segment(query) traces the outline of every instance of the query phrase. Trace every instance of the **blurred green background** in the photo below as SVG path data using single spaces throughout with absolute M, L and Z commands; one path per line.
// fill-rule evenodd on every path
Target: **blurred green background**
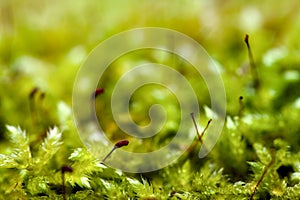
M 27 97 L 33 87 L 37 87 L 47 94 L 50 105 L 53 100 L 62 100 L 71 105 L 72 87 L 76 72 L 90 51 L 100 42 L 121 31 L 137 27 L 154 26 L 169 28 L 177 30 L 197 40 L 231 77 L 224 80 L 228 93 L 229 111 L 231 107 L 230 101 L 235 101 L 237 94 L 231 94 L 229 87 L 236 87 L 230 82 L 241 74 L 241 65 L 248 61 L 247 54 L 243 40 L 244 34 L 249 33 L 255 57 L 258 63 L 262 62 L 265 66 L 272 65 L 272 59 L 288 58 L 290 62 L 283 67 L 299 70 L 294 64 L 299 63 L 299 57 L 300 45 L 298 41 L 298 34 L 300 30 L 300 4 L 297 0 L 274 2 L 270 0 L 266 1 L 222 1 L 218 0 L 208 1 L 117 1 L 93 0 L 87 1 L 79 0 L 74 2 L 69 0 L 59 1 L 45 1 L 29 0 L 25 1 L 11 0 L 0 0 L 0 76 L 1 126 L 5 123 L 26 125 L 28 118 L 28 101 Z M 266 74 L 262 74 L 267 81 L 270 77 Z M 234 91 L 240 94 L 244 91 Z

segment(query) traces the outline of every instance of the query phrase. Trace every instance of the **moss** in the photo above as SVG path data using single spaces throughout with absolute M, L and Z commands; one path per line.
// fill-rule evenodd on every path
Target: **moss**
M 262 2 L 241 2 L 229 1 L 225 4 L 218 1 L 203 2 L 199 1 L 164 1 L 160 2 L 142 1 L 124 2 L 120 0 L 87 1 L 54 1 L 50 3 L 30 0 L 28 4 L 20 1 L 4 1 L 0 3 L 0 88 L 0 199 L 153 199 L 300 199 L 300 136 L 299 49 L 298 35 L 300 28 L 298 12 L 293 9 L 299 7 L 299 2 L 295 0 L 275 4 L 270 0 Z M 72 89 L 76 73 L 87 54 L 101 41 L 123 30 L 145 26 L 159 26 L 178 30 L 190 36 L 204 46 L 218 66 L 226 89 L 227 101 L 226 121 L 220 137 L 212 150 L 207 157 L 199 159 L 198 154 L 203 142 L 199 142 L 191 120 L 191 127 L 187 137 L 195 136 L 193 145 L 178 160 L 166 167 L 154 172 L 133 174 L 110 168 L 101 162 L 101 158 L 96 158 L 83 144 L 77 133 L 77 128 L 72 119 Z M 148 152 L 165 146 L 172 140 L 179 127 L 181 111 L 175 95 L 162 86 L 149 85 L 136 91 L 130 100 L 129 107 L 133 120 L 140 125 L 147 125 L 150 121 L 147 111 L 155 103 L 159 103 L 165 108 L 168 116 L 165 126 L 157 136 L 143 140 L 129 137 L 114 122 L 110 107 L 111 94 L 120 75 L 132 65 L 150 62 L 156 62 L 171 66 L 185 76 L 197 94 L 201 117 L 197 124 L 205 125 L 213 113 L 210 109 L 210 95 L 203 79 L 196 75 L 195 69 L 183 59 L 167 53 L 159 53 L 148 49 L 143 52 L 136 52 L 115 61 L 99 82 L 99 86 L 104 87 L 104 92 L 97 97 L 95 107 L 97 117 L 111 141 L 130 140 L 127 150 L 135 152 Z M 246 32 L 250 36 L 249 40 L 257 70 L 260 86 L 253 87 L 253 77 L 247 55 L 247 47 L 243 42 Z M 112 149 L 99 148 L 99 155 L 103 155 Z M 187 148 L 184 144 L 174 144 L 174 149 Z M 64 165 L 72 169 L 62 172 Z M 206 134 L 202 137 L 204 141 L 211 136 Z

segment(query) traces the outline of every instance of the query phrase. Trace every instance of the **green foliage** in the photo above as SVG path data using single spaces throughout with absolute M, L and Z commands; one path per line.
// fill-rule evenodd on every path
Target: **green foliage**
M 16 168 L 21 169 L 28 168 L 31 162 L 32 157 L 31 155 L 29 143 L 28 139 L 24 130 L 23 132 L 20 127 L 14 128 L 16 127 L 11 126 L 7 126 L 7 128 L 10 132 L 10 139 L 14 146 L 15 147 L 12 152 L 9 156 L 1 155 L 1 167 L 6 168 Z
M 46 137 L 43 142 L 39 146 L 39 148 L 36 154 L 32 152 L 28 137 L 25 131 L 21 130 L 21 127 L 7 126 L 8 131 L 9 131 L 8 135 L 13 146 L 13 149 L 9 150 L 8 155 L 0 154 L 0 158 L 1 168 L 7 169 L 3 173 L 4 175 L 2 179 L 8 181 L 8 188 L 2 190 L 3 194 L 12 195 L 17 195 L 17 197 L 20 193 L 22 197 L 25 194 L 35 195 L 42 194 L 46 193 L 49 189 L 48 182 L 53 179 L 53 174 L 49 173 L 50 168 L 49 163 L 58 150 L 62 144 L 61 137 L 63 136 L 56 126 L 55 128 L 49 130 Z
M 70 195 L 70 199 L 115 197 L 115 199 L 126 199 L 129 197 L 135 197 L 141 199 L 158 199 L 170 197 L 170 198 L 191 199 L 206 199 L 212 196 L 217 199 L 225 197 L 232 198 L 247 198 L 250 194 L 261 175 L 272 159 L 272 156 L 266 147 L 258 143 L 253 144 L 259 162 L 249 162 L 253 174 L 253 180 L 247 184 L 242 182 L 231 183 L 230 178 L 222 173 L 223 169 L 218 169 L 217 166 L 209 161 L 205 162 L 198 172 L 194 170 L 191 161 L 187 161 L 181 166 L 176 165 L 167 168 L 160 173 L 163 178 L 163 183 L 159 183 L 165 186 L 155 187 L 143 177 L 139 180 L 133 177 L 128 177 L 120 171 L 116 171 L 103 165 L 96 159 L 84 148 L 78 148 L 74 150 L 69 157 L 70 162 L 74 172 L 66 175 L 66 181 L 68 184 L 68 191 L 70 192 L 70 187 L 77 188 L 75 193 Z M 10 155 L 1 155 L 1 168 L 13 168 L 18 170 L 13 176 L 19 181 L 11 185 L 10 188 L 14 187 L 11 191 L 6 190 L 6 196 L 16 195 L 22 198 L 26 196 L 32 197 L 47 196 L 52 198 L 61 196 L 57 190 L 53 190 L 53 185 L 62 183 L 59 181 L 60 173 L 52 169 L 52 175 L 47 164 L 62 144 L 61 139 L 61 134 L 56 127 L 49 130 L 47 136 L 39 146 L 37 153 L 33 158 L 29 145 L 28 139 L 25 132 L 20 129 L 20 127 L 7 126 L 11 142 L 15 145 Z M 281 140 L 275 140 L 274 145 L 275 163 L 270 166 L 261 184 L 258 186 L 257 195 L 264 197 L 270 196 L 274 198 L 284 198 L 282 197 L 294 198 L 298 198 L 299 182 L 296 177 L 299 172 L 294 173 L 293 181 L 288 177 L 280 178 L 278 174 L 278 169 L 282 166 L 293 166 L 291 155 L 285 142 Z M 227 129 L 231 132 L 234 127 L 232 121 L 228 121 Z M 233 151 L 228 153 L 228 158 L 232 157 L 236 157 L 237 153 Z M 7 178 L 11 176 L 12 172 L 8 172 Z M 299 156 L 294 155 L 294 159 L 299 159 Z M 177 174 L 176 179 L 174 179 L 174 174 Z M 19 184 L 23 185 L 21 188 Z
M 62 188 L 64 184 L 67 199 L 171 199 L 249 199 L 252 195 L 253 199 L 300 199 L 300 75 L 299 38 L 300 24 L 297 0 L 274 2 L 270 0 L 263 1 L 226 1 L 226 5 L 218 1 L 162 1 L 158 2 L 142 1 L 103 0 L 100 4 L 97 0 L 61 1 L 42 2 L 33 0 L 26 2 L 5 0 L 0 2 L 0 182 L 0 199 L 63 199 Z M 76 126 L 72 120 L 71 102 L 73 82 L 80 65 L 89 51 L 101 41 L 120 31 L 142 26 L 157 26 L 170 28 L 183 32 L 202 44 L 218 65 L 225 85 L 227 98 L 227 113 L 225 126 L 217 143 L 205 159 L 198 159 L 200 144 L 195 136 L 196 146 L 171 165 L 156 172 L 141 174 L 127 174 L 100 163 L 100 158 L 96 158 L 82 144 L 77 134 Z M 112 66 L 102 80 L 101 85 L 107 91 L 97 101 L 95 106 L 100 123 L 111 140 L 117 141 L 125 137 L 113 122 L 113 118 L 109 110 L 110 100 L 109 95 L 120 75 L 132 65 L 151 62 L 158 62 L 175 68 L 187 78 L 197 93 L 201 112 L 200 124 L 204 125 L 214 113 L 209 109 L 210 98 L 203 80 L 195 75 L 195 70 L 176 56 L 164 53 L 160 54 L 149 50 L 118 59 Z M 128 148 L 134 152 L 146 152 L 167 145 L 172 139 L 178 128 L 180 119 L 180 109 L 175 96 L 163 87 L 149 85 L 135 92 L 131 100 L 130 109 L 132 117 L 138 124 L 145 125 L 149 123 L 148 110 L 155 102 L 164 106 L 169 117 L 161 134 L 147 140 L 131 139 Z M 256 63 L 261 84 L 259 89 L 253 88 L 253 79 L 243 38 L 247 32 L 250 36 L 250 42 Z M 73 169 L 62 174 L 62 167 L 66 165 Z M 29 96 L 34 88 L 40 88 L 34 97 Z M 241 95 L 244 97 L 242 102 L 238 102 Z M 11 126 L 5 124 L 18 124 L 21 126 Z M 100 149 L 101 153 L 111 149 Z

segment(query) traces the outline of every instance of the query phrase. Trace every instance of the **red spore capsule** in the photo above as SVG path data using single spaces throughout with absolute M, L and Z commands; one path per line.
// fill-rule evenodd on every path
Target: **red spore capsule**
M 103 88 L 99 88 L 95 90 L 94 95 L 96 97 L 101 94 L 104 93 L 104 89 Z
M 69 172 L 73 172 L 73 171 L 72 167 L 65 165 L 61 168 L 62 173 Z
M 121 140 L 123 141 L 119 141 L 119 142 L 115 144 L 115 147 L 119 148 L 125 146 L 126 146 L 130 143 L 129 142 L 128 140 Z

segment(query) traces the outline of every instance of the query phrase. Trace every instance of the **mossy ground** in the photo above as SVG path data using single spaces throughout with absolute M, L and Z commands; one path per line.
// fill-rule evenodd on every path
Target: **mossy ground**
M 62 191 L 61 168 L 64 164 L 72 167 L 73 172 L 65 173 L 67 199 L 249 199 L 256 187 L 254 199 L 300 199 L 300 56 L 299 32 L 300 28 L 299 4 L 298 0 L 276 2 L 270 1 L 164 1 L 95 1 L 37 1 L 1 0 L 0 5 L 0 134 L 0 199 L 63 199 Z M 146 26 L 156 26 L 174 29 L 188 35 L 200 43 L 208 52 L 220 68 L 227 95 L 227 111 L 226 124 L 217 143 L 208 156 L 203 159 L 198 158 L 200 144 L 191 152 L 185 154 L 178 161 L 167 167 L 156 172 L 141 174 L 127 174 L 104 166 L 86 150 L 77 134 L 71 114 L 72 90 L 77 71 L 88 54 L 99 42 L 123 30 Z M 157 91 L 164 97 L 160 102 L 167 110 L 172 117 L 161 135 L 154 140 L 142 143 L 132 140 L 126 150 L 142 152 L 141 147 L 157 148 L 169 141 L 177 127 L 179 109 L 171 105 L 175 98 L 163 88 L 149 88 L 138 91 L 134 98 L 135 106 L 132 112 L 133 119 L 142 124 L 148 122 L 147 107 L 158 100 Z M 180 71 L 189 79 L 197 91 L 202 118 L 197 122 L 203 126 L 207 123 L 210 100 L 203 81 L 194 75 L 192 70 L 187 66 Z M 114 142 L 126 138 L 116 135 L 118 130 L 106 105 L 111 98 L 105 94 L 97 98 L 97 111 L 100 122 L 106 130 L 109 138 Z M 146 51 L 124 60 L 119 60 L 115 65 L 123 65 L 145 61 L 162 61 L 166 64 L 180 62 L 171 56 L 159 55 Z M 254 89 L 246 46 L 243 38 L 248 33 L 259 77 L 260 87 Z M 114 77 L 106 74 L 102 86 L 109 92 L 113 87 Z M 242 111 L 239 100 L 239 96 L 243 96 Z

